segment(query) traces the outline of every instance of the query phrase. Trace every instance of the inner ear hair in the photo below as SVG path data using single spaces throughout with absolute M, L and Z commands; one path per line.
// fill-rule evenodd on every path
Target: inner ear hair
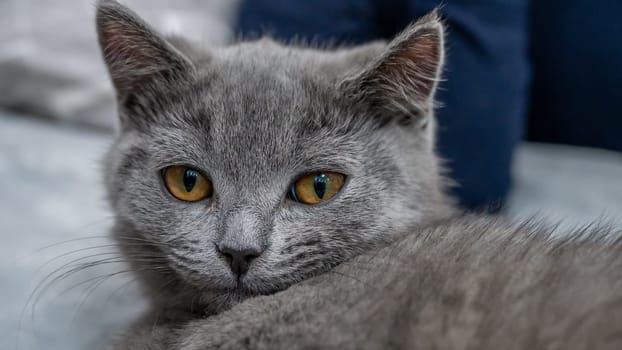
M 169 83 L 182 77 L 192 69 L 192 64 L 188 58 L 146 23 L 134 12 L 113 0 L 100 0 L 97 5 L 96 23 L 101 49 L 113 83 L 120 97 L 134 92 L 147 82 L 155 82 Z
M 424 128 L 428 123 L 424 120 L 431 114 L 434 107 L 434 96 L 440 77 L 444 59 L 444 27 L 436 10 L 408 27 L 394 39 L 390 43 L 383 53 L 358 74 L 342 82 L 342 86 L 346 89 L 346 94 L 373 109 L 373 114 L 381 117 L 381 121 L 392 119 L 400 125 L 409 125 L 416 123 Z

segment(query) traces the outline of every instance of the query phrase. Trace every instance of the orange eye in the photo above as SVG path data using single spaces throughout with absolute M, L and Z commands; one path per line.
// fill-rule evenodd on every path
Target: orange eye
M 197 170 L 184 166 L 170 166 L 165 169 L 163 175 L 165 184 L 169 192 L 178 199 L 189 202 L 195 202 L 212 196 L 213 190 L 211 181 Z
M 342 174 L 334 172 L 317 172 L 302 176 L 291 186 L 289 193 L 289 198 L 297 202 L 308 204 L 318 204 L 327 201 L 340 191 L 344 184 L 346 176 Z

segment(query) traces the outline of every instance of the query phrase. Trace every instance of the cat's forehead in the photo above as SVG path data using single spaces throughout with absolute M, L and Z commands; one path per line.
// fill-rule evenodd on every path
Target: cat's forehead
M 319 72 L 317 65 L 300 50 L 283 47 L 272 42 L 262 40 L 258 42 L 235 46 L 219 53 L 209 64 L 209 71 L 205 75 L 200 94 L 201 103 L 206 110 L 211 129 L 223 132 L 222 137 L 235 137 L 240 143 L 247 139 L 264 138 L 278 139 L 286 143 L 306 132 L 321 119 L 336 117 L 343 108 L 339 93 L 335 83 Z
M 276 90 L 281 94 L 286 94 L 299 96 L 298 92 L 302 93 L 309 92 L 319 87 L 330 90 L 336 88 L 341 77 L 329 68 L 335 66 L 334 53 L 302 47 L 284 45 L 267 38 L 251 42 L 244 42 L 210 52 L 211 60 L 204 65 L 211 71 L 224 78 L 224 81 L 234 84 L 238 87 L 243 86 Z M 264 91 L 255 91 L 259 93 Z
M 185 121 L 177 126 L 174 132 L 158 132 L 157 145 L 169 144 L 173 148 L 190 151 L 197 163 L 207 162 L 206 166 L 221 172 L 223 176 L 232 181 L 250 182 L 244 178 L 253 175 L 272 175 L 280 169 L 291 168 L 306 162 L 309 167 L 318 153 L 329 154 L 340 143 L 330 137 L 332 128 L 326 120 L 338 120 L 343 110 L 337 91 L 332 83 L 314 75 L 307 65 L 287 57 L 287 51 L 277 51 L 271 61 L 265 56 L 261 59 L 240 59 L 230 51 L 209 62 L 198 84 L 193 87 L 192 98 L 180 98 L 173 109 L 174 114 Z
M 323 55 L 322 51 L 308 48 L 282 44 L 266 37 L 259 40 L 242 42 L 210 51 L 210 55 L 213 59 L 213 64 L 227 64 L 240 67 L 252 67 L 252 69 L 258 71 L 265 70 L 277 73 L 294 74 L 303 70 L 311 68 Z

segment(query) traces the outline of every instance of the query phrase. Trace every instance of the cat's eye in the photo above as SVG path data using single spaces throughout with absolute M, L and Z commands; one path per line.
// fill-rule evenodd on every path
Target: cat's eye
M 291 187 L 288 194 L 289 198 L 297 202 L 308 204 L 318 204 L 326 201 L 330 199 L 340 191 L 345 182 L 346 176 L 341 173 L 324 171 L 307 174 L 299 178 Z
M 169 166 L 163 170 L 163 176 L 165 185 L 168 191 L 176 198 L 183 201 L 192 202 L 196 202 L 212 196 L 213 190 L 211 181 L 197 170 L 186 166 Z

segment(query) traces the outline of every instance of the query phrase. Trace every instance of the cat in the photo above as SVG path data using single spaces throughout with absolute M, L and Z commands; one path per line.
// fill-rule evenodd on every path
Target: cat
M 434 97 L 444 62 L 444 27 L 436 11 L 422 18 L 389 42 L 376 42 L 353 48 L 323 49 L 281 44 L 267 38 L 207 50 L 179 38 L 162 37 L 132 11 L 112 0 L 100 0 L 97 5 L 97 29 L 103 56 L 116 91 L 121 129 L 105 160 L 105 186 L 116 218 L 112 232 L 150 303 L 150 310 L 111 347 L 115 349 L 291 349 L 295 348 L 540 349 L 620 348 L 622 341 L 622 243 L 605 227 L 588 229 L 554 241 L 551 230 L 536 223 L 513 224 L 485 216 L 461 215 L 446 192 L 450 185 L 435 149 Z

